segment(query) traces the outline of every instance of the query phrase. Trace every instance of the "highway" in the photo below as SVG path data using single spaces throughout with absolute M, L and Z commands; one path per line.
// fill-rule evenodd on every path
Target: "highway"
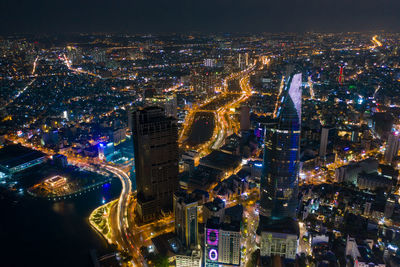
M 210 98 L 205 102 L 198 106 L 195 106 L 187 115 L 181 131 L 179 135 L 179 141 L 180 145 L 190 149 L 196 150 L 203 156 L 209 153 L 213 149 L 217 149 L 222 146 L 225 139 L 228 135 L 239 130 L 238 123 L 232 120 L 229 114 L 230 110 L 239 107 L 241 103 L 248 99 L 251 96 L 252 92 L 249 82 L 250 74 L 255 70 L 256 64 L 250 64 L 249 68 L 233 74 L 224 79 L 223 84 L 224 91 L 221 95 Z M 202 144 L 194 146 L 190 146 L 186 143 L 191 130 L 195 121 L 195 116 L 197 112 L 209 112 L 213 114 L 215 123 L 215 127 L 211 139 Z M 239 84 L 239 91 L 230 91 L 229 82 L 235 82 L 235 79 Z
M 145 266 L 147 265 L 145 261 L 140 252 L 140 246 L 137 244 L 144 244 L 139 240 L 143 240 L 142 236 L 143 229 L 140 231 L 133 219 L 129 224 L 129 218 L 134 218 L 133 214 L 134 214 L 133 210 L 129 209 L 130 205 L 134 207 L 135 202 L 131 200 L 132 184 L 129 175 L 124 171 L 117 167 L 106 164 L 102 164 L 102 167 L 106 169 L 112 173 L 119 178 L 122 184 L 122 190 L 118 202 L 115 221 L 117 222 L 118 236 L 121 242 L 122 243 L 117 242 L 121 249 L 127 252 L 131 255 L 133 259 L 131 263 L 135 266 Z M 145 225 L 145 227 L 149 227 L 152 225 Z
M 8 102 L 3 106 L 6 107 L 11 104 L 21 95 L 35 82 L 36 78 L 35 78 L 29 82 L 23 89 L 19 90 L 15 96 Z
M 91 72 L 83 70 L 79 68 L 73 68 L 71 65 L 70 61 L 65 54 L 64 54 L 62 58 L 61 58 L 64 62 L 68 69 L 74 72 L 82 74 L 86 74 L 94 77 L 101 78 L 102 78 L 101 76 Z
M 118 227 L 121 236 L 124 242 L 129 246 L 129 242 L 126 237 L 127 235 L 127 205 L 132 186 L 129 176 L 123 171 L 113 166 L 103 164 L 102 167 L 106 169 L 112 173 L 120 179 L 122 185 L 122 189 L 121 194 L 119 198 L 117 209 Z
M 134 210 L 136 202 L 132 194 L 132 184 L 129 175 L 122 169 L 114 165 L 104 163 L 97 159 L 91 159 L 79 157 L 68 152 L 64 152 L 68 157 L 70 163 L 83 166 L 97 165 L 102 169 L 113 174 L 121 181 L 122 189 L 117 204 L 113 206 L 110 211 L 110 228 L 112 232 L 112 239 L 118 246 L 120 250 L 132 255 L 133 259 L 128 265 L 139 266 L 146 266 L 146 262 L 141 254 L 140 249 L 141 246 L 147 246 L 151 244 L 151 238 L 174 230 L 174 219 L 171 214 L 155 222 L 141 226 L 135 222 Z M 231 109 L 237 108 L 240 104 L 251 96 L 252 92 L 249 82 L 250 75 L 255 70 L 256 64 L 252 64 L 247 69 L 231 75 L 224 80 L 224 92 L 219 96 L 211 98 L 191 111 L 187 116 L 183 131 L 181 132 L 180 139 L 185 138 L 185 132 L 187 132 L 194 120 L 194 115 L 205 107 L 210 109 L 206 111 L 212 113 L 216 121 L 213 133 L 209 141 L 206 142 L 198 147 L 199 152 L 203 155 L 207 154 L 210 150 L 219 148 L 230 133 L 239 129 L 239 123 L 230 115 Z M 22 138 L 14 137 L 13 140 L 42 151 L 51 155 L 55 152 L 40 146 L 35 146 Z M 72 68 L 67 57 L 64 55 L 64 61 L 70 70 L 96 76 L 96 75 Z M 228 82 L 237 82 L 239 86 L 234 89 L 238 92 L 230 92 Z M 179 84 L 170 89 L 171 91 L 179 89 Z
M 372 37 L 372 42 L 376 45 L 374 46 L 381 47 L 382 45 L 382 43 L 376 38 L 379 36 L 376 35 Z
M 239 80 L 239 85 L 242 91 L 240 97 L 224 106 L 218 109 L 216 113 L 217 123 L 218 121 L 217 130 L 218 134 L 216 139 L 213 145 L 212 144 L 212 149 L 217 149 L 221 147 L 226 137 L 233 132 L 238 132 L 238 124 L 233 121 L 229 115 L 230 110 L 238 107 L 240 103 L 244 102 L 246 100 L 251 96 L 251 88 L 249 84 L 249 75 L 246 75 Z
M 38 55 L 35 59 L 33 64 L 32 75 L 34 75 L 36 70 L 37 64 L 37 62 L 39 58 L 39 57 Z

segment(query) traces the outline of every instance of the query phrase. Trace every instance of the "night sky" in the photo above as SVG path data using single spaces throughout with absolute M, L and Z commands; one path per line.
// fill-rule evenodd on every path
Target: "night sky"
M 0 0 L 0 33 L 4 34 L 13 33 L 36 33 L 89 32 L 93 31 L 138 33 L 147 32 L 183 32 L 190 31 L 217 32 L 221 31 L 230 32 L 300 32 L 312 30 L 319 31 L 363 31 L 376 30 L 399 31 L 400 27 L 400 0 L 239 0 L 114 0 L 72 0 L 68 1 L 46 0 Z

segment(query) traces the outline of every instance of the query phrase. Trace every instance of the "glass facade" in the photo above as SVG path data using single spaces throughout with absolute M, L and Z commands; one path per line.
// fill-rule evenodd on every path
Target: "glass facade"
M 179 159 L 177 138 L 177 126 L 174 118 L 166 117 L 162 108 L 156 107 L 146 107 L 146 108 L 134 110 L 132 116 L 132 129 L 134 153 L 136 181 L 137 187 L 137 207 L 135 211 L 142 222 L 149 222 L 155 219 L 162 210 L 167 211 L 172 210 L 172 205 L 173 194 L 178 188 L 178 175 L 179 171 L 178 166 Z
M 301 125 L 301 102 L 302 98 L 301 85 L 302 79 L 301 74 L 296 74 L 289 79 L 281 101 L 281 105 L 278 110 L 277 119 L 276 124 L 266 130 L 265 136 L 264 161 L 264 167 L 261 182 L 261 198 L 260 202 L 261 206 L 260 212 L 274 221 L 285 218 L 295 218 L 296 214 L 297 205 L 299 162 L 300 133 Z

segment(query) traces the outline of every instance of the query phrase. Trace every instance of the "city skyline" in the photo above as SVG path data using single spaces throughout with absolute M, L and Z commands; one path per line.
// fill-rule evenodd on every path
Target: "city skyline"
M 0 194 L 2 253 L 0 266 L 84 266 L 131 267 L 135 266 L 180 267 L 234 266 L 241 267 L 292 267 L 342 266 L 400 267 L 400 45 L 400 34 L 389 31 L 348 32 L 264 33 L 210 34 L 202 32 L 149 34 L 85 33 L 83 26 L 78 33 L 8 35 L 0 38 Z M 60 21 L 69 10 L 82 9 L 70 16 L 77 24 L 80 13 L 91 7 L 94 13 L 87 16 L 96 26 L 100 26 L 92 16 L 103 16 L 105 24 L 114 17 L 94 11 L 107 7 L 111 11 L 121 9 L 121 3 L 98 3 L 99 7 L 84 3 L 70 2 L 59 16 Z M 307 16 L 301 1 L 268 2 L 273 7 L 291 6 L 287 13 L 277 12 L 285 28 L 289 23 L 284 17 Z M 243 14 L 257 15 L 263 12 L 263 4 L 254 0 L 249 3 L 230 1 L 242 8 Z M 197 11 L 218 12 L 218 6 L 226 4 L 224 0 L 213 4 L 186 2 L 181 11 L 199 4 Z M 159 23 L 175 3 L 164 3 L 142 12 L 143 18 L 160 8 L 164 11 L 154 23 Z M 31 11 L 45 22 L 48 18 L 35 12 L 38 4 Z M 120 19 L 131 10 L 127 3 Z M 246 11 L 258 4 L 259 10 L 253 13 Z M 62 31 L 61 23 L 51 25 Z M 340 10 L 339 18 L 350 10 Z M 347 5 L 352 11 L 356 0 Z M 169 28 L 175 17 L 163 26 Z M 235 23 L 244 25 L 242 16 Z M 180 22 L 190 29 L 183 17 Z

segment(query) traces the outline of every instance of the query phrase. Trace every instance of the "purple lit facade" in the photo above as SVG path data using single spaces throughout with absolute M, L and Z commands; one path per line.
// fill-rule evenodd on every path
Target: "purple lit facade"
M 218 246 L 218 240 L 219 230 L 213 229 L 207 229 L 207 244 L 211 246 Z

